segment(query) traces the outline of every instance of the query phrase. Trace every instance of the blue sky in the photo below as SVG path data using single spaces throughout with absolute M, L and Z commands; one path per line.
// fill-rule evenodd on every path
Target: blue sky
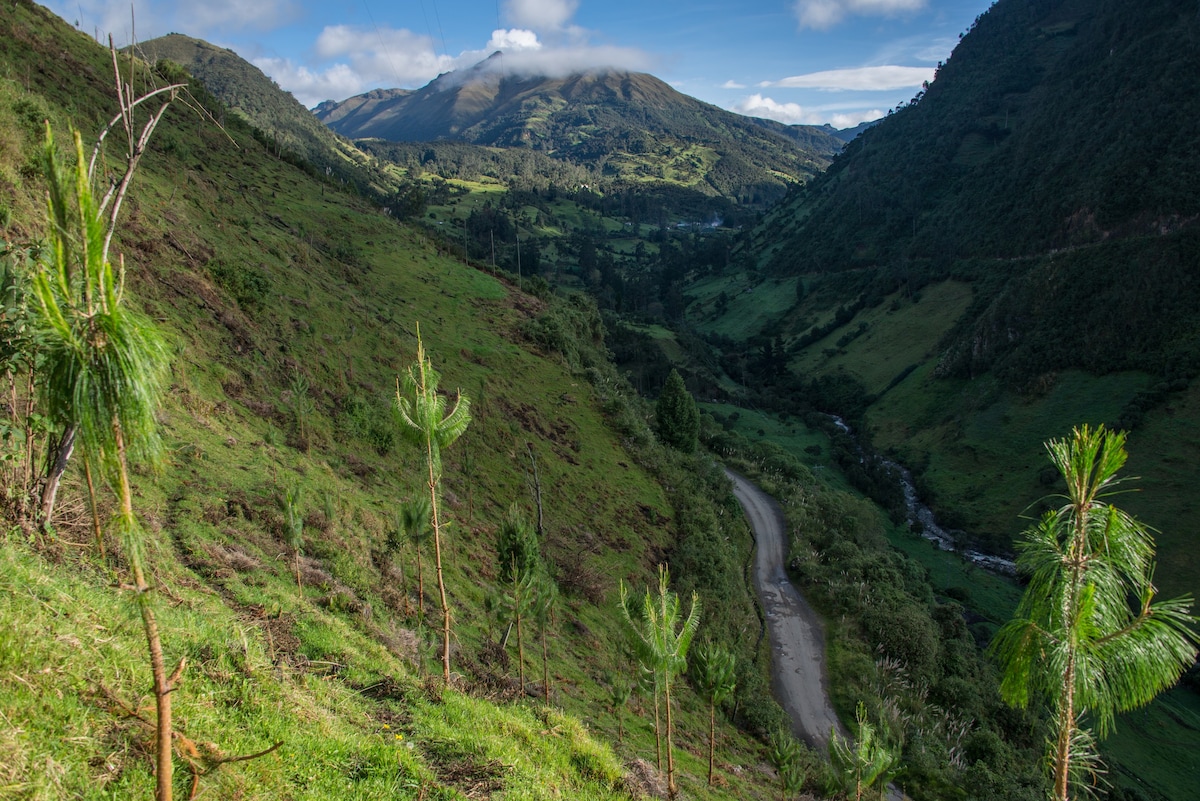
M 786 122 L 851 127 L 911 98 L 990 0 L 762 0 L 758 2 L 656 0 L 236 0 L 134 0 L 138 40 L 173 32 L 185 33 L 231 49 L 252 62 L 309 107 L 327 99 L 342 99 L 378 87 L 419 88 L 442 72 L 471 66 L 496 50 L 503 50 L 505 71 L 553 74 L 605 66 L 650 72 L 685 93 L 727 109 Z M 88 34 L 111 32 L 120 45 L 131 41 L 130 0 L 52 0 L 49 7 Z

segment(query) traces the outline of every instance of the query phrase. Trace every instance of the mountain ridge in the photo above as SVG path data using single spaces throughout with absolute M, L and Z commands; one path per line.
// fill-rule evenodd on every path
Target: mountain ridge
M 503 73 L 495 67 L 496 56 L 467 70 L 444 74 L 417 90 L 376 90 L 339 102 L 327 101 L 316 108 L 316 117 L 350 139 L 373 138 L 394 141 L 454 140 L 480 145 L 536 149 L 566 160 L 593 165 L 631 181 L 654 180 L 656 170 L 661 178 L 664 160 L 685 161 L 686 183 L 707 193 L 762 203 L 779 198 L 788 186 L 808 180 L 826 166 L 844 142 L 818 126 L 789 126 L 769 120 L 745 117 L 684 95 L 652 75 L 613 69 L 598 70 L 554 78 Z

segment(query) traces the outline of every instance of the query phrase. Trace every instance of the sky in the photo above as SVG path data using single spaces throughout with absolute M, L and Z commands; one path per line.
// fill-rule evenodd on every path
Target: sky
M 852 127 L 912 98 L 991 0 L 687 0 L 183 0 L 134 0 L 132 25 L 129 0 L 51 0 L 47 5 L 69 23 L 105 41 L 110 32 L 119 46 L 172 32 L 183 33 L 230 49 L 254 64 L 309 108 L 327 99 L 342 100 L 374 88 L 419 88 L 443 72 L 470 67 L 500 49 L 505 71 L 553 75 L 605 67 L 652 73 L 679 91 L 728 110 L 789 123 Z

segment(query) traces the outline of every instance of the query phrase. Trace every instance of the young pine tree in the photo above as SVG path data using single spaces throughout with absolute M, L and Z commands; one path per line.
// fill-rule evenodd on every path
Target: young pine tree
M 1018 567 L 1030 580 L 1014 618 L 999 631 L 990 648 L 1004 669 L 1000 693 L 1009 704 L 1022 707 L 1034 702 L 1047 704 L 1053 719 L 1048 758 L 1056 801 L 1066 801 L 1088 784 L 1097 762 L 1094 741 L 1083 717 L 1095 723 L 1102 737 L 1113 727 L 1115 714 L 1145 704 L 1174 683 L 1196 658 L 1195 618 L 1189 614 L 1190 598 L 1155 602 L 1153 540 L 1148 528 L 1107 501 L 1120 483 L 1117 474 L 1126 461 L 1125 434 L 1086 426 L 1074 429 L 1068 438 L 1047 443 L 1050 458 L 1067 483 L 1061 506 L 1045 513 L 1018 546 Z
M 715 750 L 715 708 L 736 689 L 736 659 L 734 655 L 716 645 L 706 643 L 699 648 L 689 670 L 690 674 L 699 694 L 709 703 L 710 708 L 708 784 L 713 785 Z
M 104 477 L 117 496 L 118 511 L 112 523 L 123 545 L 131 574 L 127 586 L 136 600 L 148 646 L 156 705 L 156 799 L 167 801 L 172 797 L 172 693 L 183 667 L 182 660 L 172 675 L 167 674 L 145 557 L 144 532 L 134 511 L 130 473 L 132 461 L 156 464 L 161 448 L 155 417 L 168 374 L 168 349 L 152 321 L 124 304 L 123 277 L 106 258 L 108 230 L 93 192 L 79 133 L 74 134 L 76 166 L 73 171 L 61 166 L 48 125 L 43 163 L 49 194 L 50 242 L 33 282 L 43 354 L 41 392 L 46 415 L 62 424 L 80 446 L 89 469 Z
M 653 674 L 656 693 L 661 689 L 665 711 L 665 732 L 668 792 L 673 798 L 676 794 L 672 744 L 673 722 L 671 703 L 671 689 L 673 680 L 687 669 L 686 656 L 699 624 L 700 608 L 698 596 L 693 593 L 690 612 L 686 620 L 682 615 L 682 608 L 678 595 L 669 590 L 669 574 L 665 565 L 660 565 L 657 595 L 647 590 L 639 606 L 630 596 L 623 582 L 619 585 L 621 611 L 630 629 L 635 636 L 635 644 L 640 662 L 645 670 Z
M 439 375 L 426 355 L 417 327 L 417 360 L 397 383 L 397 416 L 402 436 L 422 452 L 426 467 L 428 493 L 430 500 L 436 571 L 443 625 L 442 657 L 443 681 L 449 685 L 450 673 L 451 612 L 446 594 L 442 560 L 442 523 L 439 513 L 439 493 L 442 470 L 441 453 L 465 432 L 470 422 L 470 400 L 460 392 L 453 408 L 446 413 L 447 398 L 438 394 Z

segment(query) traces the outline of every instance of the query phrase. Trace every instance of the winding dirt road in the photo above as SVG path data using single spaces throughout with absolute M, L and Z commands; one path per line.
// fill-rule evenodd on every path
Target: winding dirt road
M 791 718 L 794 733 L 814 749 L 826 754 L 831 728 L 836 728 L 844 737 L 845 733 L 829 701 L 824 655 L 824 636 L 820 619 L 789 581 L 785 571 L 786 527 L 783 514 L 776 502 L 745 478 L 726 469 L 726 473 L 733 483 L 735 496 L 743 508 L 754 532 L 756 543 L 754 583 L 765 610 L 772 653 L 772 681 L 775 696 Z

